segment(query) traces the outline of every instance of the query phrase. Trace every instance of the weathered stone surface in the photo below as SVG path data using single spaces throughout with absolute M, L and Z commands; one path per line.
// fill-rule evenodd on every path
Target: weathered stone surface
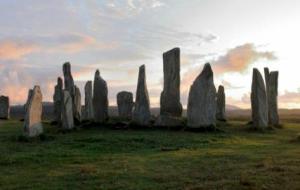
M 5 96 L 0 96 L 0 119 L 9 119 L 10 117 L 10 110 L 9 97 Z
M 57 124 L 59 125 L 61 124 L 61 120 L 62 114 L 61 115 L 62 103 L 62 98 L 63 86 L 63 82 L 61 78 L 59 76 L 57 80 L 57 86 L 56 84 L 53 97 L 54 105 L 54 120 L 59 123 Z
M 166 115 L 180 117 L 182 114 L 182 106 L 180 102 L 180 50 L 179 48 L 175 48 L 163 54 L 163 60 L 164 82 L 164 86 L 163 90 L 161 94 L 160 103 L 160 114 L 163 115 L 168 116 Z
M 208 127 L 215 126 L 216 122 L 216 90 L 213 77 L 213 72 L 209 63 L 206 63 L 203 70 L 193 83 L 190 89 L 188 100 L 187 114 L 188 124 L 189 127 L 194 128 Z
M 118 109 L 119 117 L 125 118 L 127 119 L 131 119 L 132 117 L 132 113 L 134 104 L 133 99 L 133 94 L 130 92 L 122 91 L 117 94 L 117 99 Z
M 80 90 L 75 84 L 75 89 L 74 102 L 73 106 L 75 106 L 75 108 L 73 108 L 74 119 L 75 123 L 80 123 L 81 121 L 82 114 L 81 107 L 82 107 L 81 102 L 81 95 Z
M 94 121 L 100 123 L 107 121 L 108 117 L 108 104 L 109 106 L 108 97 L 108 93 L 107 84 L 105 80 L 100 76 L 100 73 L 98 69 L 95 73 L 94 81 L 93 96 L 94 115 Z
M 146 126 L 150 124 L 151 116 L 150 108 L 150 104 L 148 92 L 147 87 L 146 80 L 145 65 L 141 65 L 139 69 L 138 84 L 137 83 L 136 98 L 135 105 L 133 115 L 133 121 L 137 124 L 142 126 Z
M 268 83 L 269 87 L 268 88 L 268 94 L 267 92 L 268 98 L 268 112 L 269 124 L 273 126 L 279 126 L 280 122 L 279 124 L 278 104 L 278 80 L 279 72 L 273 71 L 275 72 L 271 72 L 269 76 Z
M 69 91 L 65 90 L 63 90 L 62 95 L 63 104 L 62 105 L 62 128 L 66 130 L 69 130 L 74 128 L 74 124 L 73 109 L 73 104 L 72 99 L 70 95 Z
M 184 125 L 184 120 L 182 118 L 168 115 L 161 115 L 156 119 L 155 124 L 155 126 L 168 127 L 179 127 Z
M 42 94 L 39 86 L 36 86 L 33 88 L 34 89 L 29 91 L 29 96 L 28 94 L 29 99 L 27 100 L 26 107 L 26 114 L 24 122 L 24 134 L 29 137 L 34 137 L 39 135 L 43 133 L 43 127 L 41 122 L 42 112 Z
M 75 96 L 75 87 L 73 78 L 71 72 L 71 64 L 68 62 L 67 62 L 63 64 L 63 68 L 64 82 L 64 86 L 65 90 L 69 91 L 70 94 L 72 98 Z
M 253 70 L 252 86 L 251 97 L 252 117 L 253 127 L 262 129 L 268 127 L 268 111 L 267 98 L 266 89 L 263 78 L 260 72 L 255 68 Z
M 90 120 L 90 121 L 94 119 L 93 100 L 93 94 L 92 85 L 92 81 L 87 81 L 87 83 L 85 85 L 85 104 L 83 116 L 85 120 Z
M 226 121 L 226 115 L 225 111 L 226 101 L 225 90 L 223 86 L 221 84 L 218 89 L 217 96 L 217 105 L 216 116 L 217 120 L 224 121 Z

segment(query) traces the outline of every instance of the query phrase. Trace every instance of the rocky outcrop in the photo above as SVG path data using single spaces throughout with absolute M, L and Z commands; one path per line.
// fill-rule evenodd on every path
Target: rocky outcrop
M 213 72 L 209 63 L 204 65 L 204 68 L 200 75 L 196 79 L 193 83 L 190 89 L 188 100 L 187 115 L 188 127 L 192 128 L 196 128 L 209 127 L 215 126 L 216 122 L 216 89 L 214 83 Z
M 29 91 L 28 99 L 26 105 L 26 113 L 24 123 L 24 134 L 29 137 L 34 137 L 39 135 L 43 133 L 43 127 L 41 122 L 42 112 L 42 94 L 39 86 L 36 86 L 33 88 L 34 89 Z
M 145 65 L 141 65 L 139 69 L 138 84 L 137 83 L 136 98 L 135 105 L 133 115 L 133 120 L 137 125 L 146 126 L 150 124 L 151 116 L 150 108 L 150 104 L 148 92 L 147 87 L 146 80 Z
M 109 106 L 108 97 L 108 93 L 107 84 L 105 80 L 100 76 L 100 73 L 98 69 L 95 73 L 94 81 L 93 96 L 94 115 L 94 121 L 98 123 L 102 123 L 107 121 L 108 117 L 108 104 Z

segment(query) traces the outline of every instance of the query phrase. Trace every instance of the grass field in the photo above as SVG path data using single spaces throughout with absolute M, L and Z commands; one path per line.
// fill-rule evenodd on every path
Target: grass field
M 300 189 L 300 139 L 296 139 L 300 131 L 300 124 L 285 123 L 284 128 L 265 132 L 255 132 L 247 130 L 243 122 L 231 122 L 226 126 L 222 127 L 223 132 L 213 132 L 199 133 L 183 131 L 153 130 L 115 130 L 102 127 L 76 130 L 66 134 L 60 133 L 52 126 L 45 124 L 46 138 L 42 140 L 37 139 L 26 142 L 17 140 L 22 128 L 22 122 L 16 121 L 0 121 L 0 189 L 63 189 L 146 189 L 231 189 Z

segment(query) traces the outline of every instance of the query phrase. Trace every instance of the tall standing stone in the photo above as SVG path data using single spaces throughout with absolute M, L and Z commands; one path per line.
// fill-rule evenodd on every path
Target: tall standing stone
M 213 72 L 209 63 L 206 63 L 203 70 L 193 83 L 190 89 L 188 100 L 187 114 L 188 126 L 192 128 L 196 128 L 207 127 L 215 126 L 216 122 L 216 90 L 213 77 Z
M 81 109 L 82 105 L 81 104 L 81 95 L 80 90 L 75 84 L 75 93 L 73 102 L 75 103 L 72 105 L 76 107 L 74 108 L 73 106 L 73 110 L 74 118 L 75 123 L 80 123 L 81 121 L 82 112 Z
M 71 64 L 68 62 L 67 62 L 63 64 L 63 68 L 64 82 L 64 86 L 65 90 L 69 91 L 71 97 L 73 98 L 75 95 L 75 87 L 74 82 L 71 71 Z
M 268 90 L 267 94 L 268 98 L 268 114 L 269 124 L 272 126 L 279 126 L 280 122 L 279 124 L 278 104 L 278 80 L 279 72 L 275 71 L 272 71 L 269 75 L 268 82 Z
M 36 86 L 32 89 L 34 90 L 29 91 L 29 96 L 28 94 L 29 99 L 27 100 L 26 107 L 26 114 L 24 122 L 24 134 L 29 137 L 34 137 L 39 135 L 43 133 L 43 127 L 41 122 L 42 112 L 42 94 L 39 86 Z
M 132 118 L 133 104 L 134 106 L 133 98 L 133 94 L 130 92 L 122 91 L 117 94 L 117 99 L 118 109 L 119 117 L 123 118 L 130 119 Z
M 252 86 L 251 97 L 252 117 L 253 127 L 261 129 L 267 128 L 268 126 L 268 111 L 267 98 L 266 89 L 263 78 L 260 72 L 255 68 L 253 70 Z
M 62 128 L 66 130 L 69 130 L 74 128 L 74 124 L 73 109 L 73 104 L 72 99 L 70 95 L 69 91 L 65 90 L 63 90 L 62 95 Z
M 102 123 L 108 120 L 108 106 L 109 105 L 108 98 L 108 93 L 107 84 L 105 80 L 100 76 L 100 73 L 98 69 L 95 73 L 94 81 L 93 96 L 94 115 L 94 121 L 98 123 Z
M 5 96 L 0 96 L 0 119 L 9 119 L 10 117 L 10 110 L 9 97 Z
M 163 60 L 164 82 L 164 86 L 163 90 L 161 94 L 160 105 L 160 114 L 162 115 L 180 117 L 182 113 L 182 106 L 180 102 L 180 50 L 179 48 L 175 48 L 163 54 Z
M 217 120 L 222 121 L 226 121 L 226 115 L 225 111 L 226 101 L 225 91 L 224 86 L 220 85 L 218 89 L 217 96 L 217 105 L 216 116 Z
M 54 120 L 58 123 L 59 126 L 61 124 L 61 120 L 62 114 L 61 115 L 62 103 L 62 98 L 63 86 L 63 82 L 61 78 L 59 76 L 57 80 L 57 85 L 55 86 L 53 98 L 54 104 L 54 118 L 55 116 Z
M 94 119 L 93 100 L 93 94 L 92 85 L 92 81 L 87 81 L 87 83 L 86 83 L 84 88 L 85 90 L 85 104 L 83 116 L 85 120 L 92 120 Z
M 150 104 L 148 92 L 147 87 L 146 80 L 145 65 L 141 65 L 139 69 L 138 84 L 137 83 L 136 98 L 135 105 L 133 115 L 133 120 L 136 124 L 144 126 L 146 126 L 150 124 L 151 116 L 150 108 Z

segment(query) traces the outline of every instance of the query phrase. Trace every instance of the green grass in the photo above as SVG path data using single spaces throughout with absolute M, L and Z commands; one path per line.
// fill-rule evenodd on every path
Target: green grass
M 229 126 L 223 127 L 224 132 L 199 133 L 183 131 L 153 130 L 114 130 L 101 127 L 97 128 L 79 129 L 65 134 L 57 132 L 56 128 L 45 123 L 46 136 L 44 140 L 36 139 L 25 142 L 17 140 L 22 131 L 22 123 L 18 121 L 0 121 L 0 189 L 63 189 L 136 189 L 140 190 L 145 189 L 230 189 L 300 189 L 300 141 L 296 140 L 300 129 L 300 124 L 285 124 L 283 128 L 262 133 L 247 130 L 242 122 L 230 122 Z

